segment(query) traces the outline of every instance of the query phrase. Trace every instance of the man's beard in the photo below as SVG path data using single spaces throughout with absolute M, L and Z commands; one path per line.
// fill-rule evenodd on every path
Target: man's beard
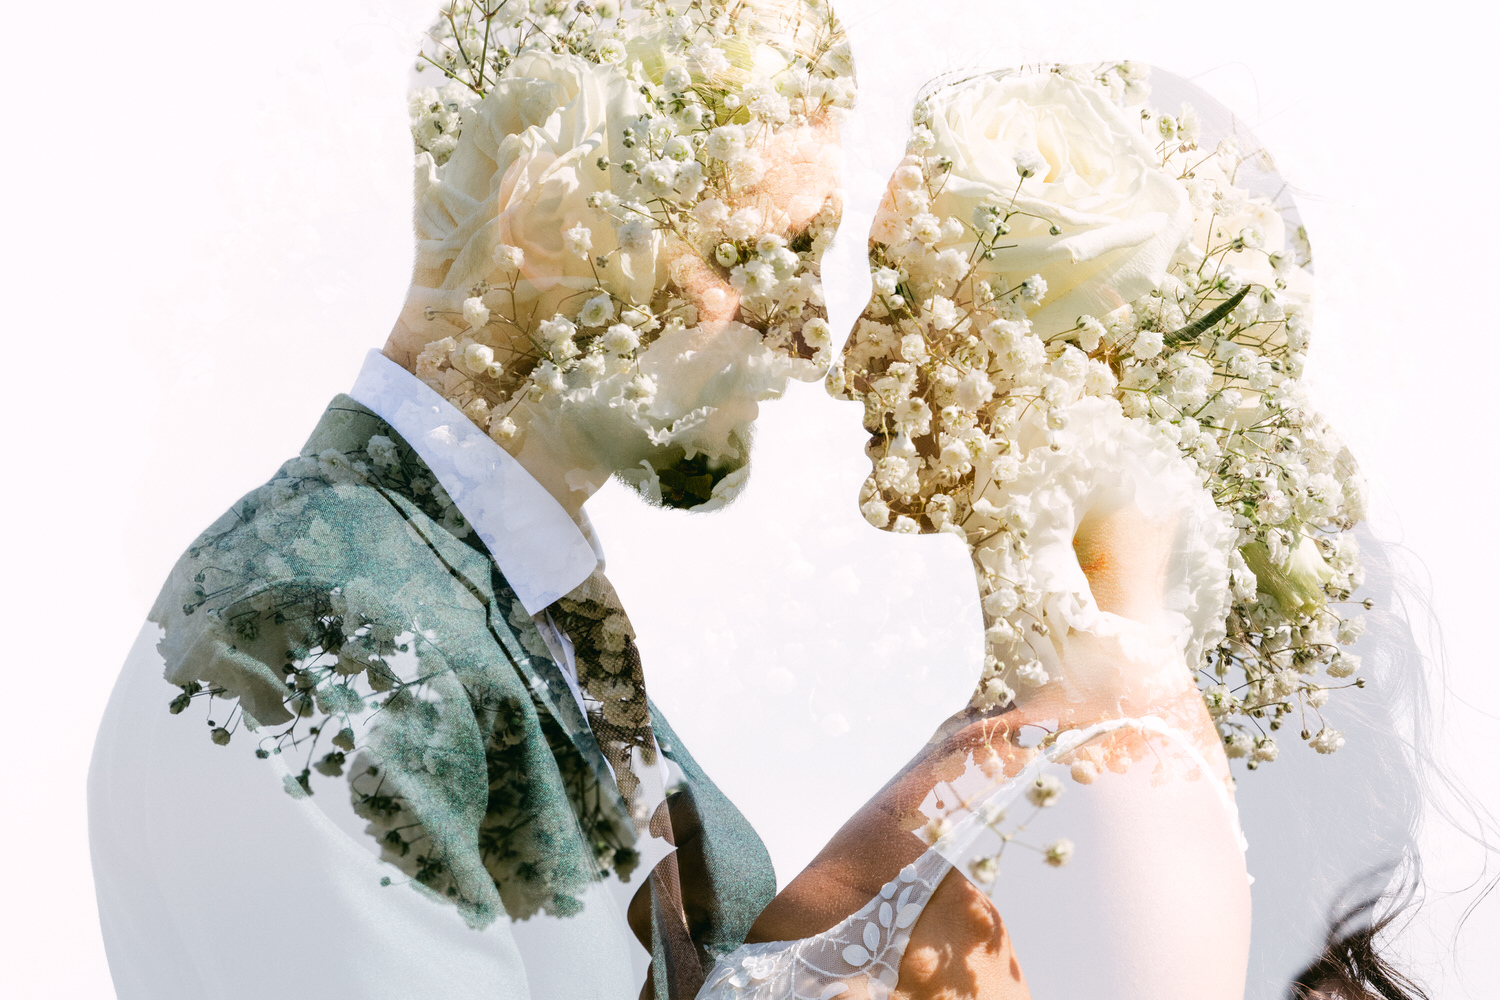
M 712 502 L 713 509 L 721 508 L 735 501 L 743 491 L 747 476 L 741 474 L 731 484 L 725 484 L 730 477 L 748 470 L 753 431 L 750 425 L 735 430 L 730 437 L 736 454 L 713 461 L 701 452 L 688 459 L 682 446 L 674 445 L 659 450 L 649 459 L 655 478 L 638 470 L 623 470 L 616 475 L 635 489 L 651 504 L 672 509 L 691 510 Z

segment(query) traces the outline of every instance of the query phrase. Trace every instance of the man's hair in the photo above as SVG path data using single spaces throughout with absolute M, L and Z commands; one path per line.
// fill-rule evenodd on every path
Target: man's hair
M 501 0 L 489 9 L 477 0 L 453 0 L 442 8 L 426 34 L 416 65 L 418 87 L 433 85 L 428 70 L 437 69 L 446 77 L 467 86 L 479 97 L 521 51 L 570 52 L 597 60 L 598 47 L 592 47 L 598 31 L 615 29 L 637 36 L 668 28 L 673 18 L 692 13 L 733 26 L 733 34 L 776 49 L 791 63 L 801 63 L 815 76 L 854 79 L 847 36 L 826 0 L 606 0 L 596 3 L 555 0 Z M 848 107 L 853 101 L 853 89 L 819 108 L 820 115 L 831 106 Z

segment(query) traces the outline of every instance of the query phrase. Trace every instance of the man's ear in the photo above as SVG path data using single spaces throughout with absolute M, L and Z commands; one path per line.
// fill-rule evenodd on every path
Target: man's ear
M 669 279 L 698 310 L 698 324 L 733 320 L 739 311 L 740 297 L 719 269 L 702 258 L 692 246 L 674 235 L 670 235 L 666 254 Z

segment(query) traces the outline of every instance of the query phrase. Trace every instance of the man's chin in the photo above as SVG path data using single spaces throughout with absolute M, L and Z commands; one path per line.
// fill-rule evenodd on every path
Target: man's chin
M 703 511 L 719 509 L 733 502 L 742 493 L 748 470 L 748 462 L 725 463 L 716 468 L 710 468 L 701 455 L 691 460 L 685 460 L 658 472 L 661 506 L 676 509 Z

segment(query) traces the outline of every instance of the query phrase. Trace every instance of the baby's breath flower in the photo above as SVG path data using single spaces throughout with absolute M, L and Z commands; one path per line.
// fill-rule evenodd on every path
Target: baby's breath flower
M 465 322 L 471 330 L 476 330 L 488 324 L 490 317 L 490 312 L 481 298 L 476 296 L 464 300 L 462 307 L 462 314 Z
M 923 212 L 916 215 L 911 222 L 911 237 L 926 246 L 931 246 L 939 241 L 943 236 L 942 224 L 938 217 L 928 212 Z
M 1044 157 L 1035 149 L 1028 147 L 1023 147 L 1016 152 L 1014 157 L 1017 174 L 1024 180 L 1046 172 L 1049 167 Z
M 891 511 L 888 505 L 878 497 L 873 497 L 862 504 L 860 508 L 862 514 L 873 526 L 883 529 L 890 523 Z
M 486 374 L 494 361 L 494 354 L 492 348 L 483 344 L 471 343 L 465 347 L 462 356 L 462 366 L 473 375 Z
M 564 232 L 564 250 L 569 254 L 586 260 L 593 248 L 591 229 L 582 223 L 578 223 Z
M 1320 754 L 1332 754 L 1344 745 L 1345 739 L 1341 731 L 1325 727 L 1312 737 L 1309 741 L 1309 745 Z
M 507 272 L 514 272 L 519 270 L 524 264 L 525 257 L 524 252 L 521 248 L 501 243 L 497 245 L 493 252 L 493 259 L 496 266 L 501 270 Z
M 881 267 L 872 274 L 872 281 L 875 289 L 878 293 L 886 295 L 895 295 L 901 275 L 899 271 L 888 267 Z
M 918 364 L 928 359 L 928 351 L 926 343 L 921 334 L 912 333 L 902 337 L 900 345 L 900 356 L 907 361 Z
M 744 129 L 738 125 L 730 124 L 717 127 L 708 133 L 705 149 L 708 156 L 721 161 L 731 160 L 744 151 L 746 140 Z
M 1335 678 L 1344 678 L 1354 675 L 1359 669 L 1361 662 L 1361 657 L 1356 653 L 1341 651 L 1334 654 L 1325 669 L 1328 676 Z
M 538 336 L 548 355 L 555 360 L 564 360 L 577 356 L 578 350 L 573 338 L 577 330 L 572 322 L 562 315 L 558 314 L 538 325 Z
M 1051 678 L 1047 671 L 1039 661 L 1031 660 L 1016 667 L 1016 679 L 1027 687 L 1035 688 L 1047 684 Z
M 1044 852 L 1044 858 L 1047 864 L 1054 867 L 1062 867 L 1070 861 L 1075 852 L 1075 844 L 1067 838 L 1060 838 L 1047 846 Z
M 1035 305 L 1040 303 L 1047 293 L 1047 281 L 1039 274 L 1034 274 L 1024 280 L 1020 288 L 1020 296 L 1022 301 Z
M 1163 337 L 1159 331 L 1151 330 L 1141 330 L 1136 335 L 1131 347 L 1131 352 L 1134 357 L 1143 360 L 1149 360 L 1155 358 L 1162 352 L 1164 345 Z
M 1242 731 L 1234 730 L 1223 735 L 1223 743 L 1226 756 L 1232 759 L 1246 757 L 1252 752 L 1254 745 L 1250 736 Z
M 596 55 L 600 62 L 610 64 L 619 64 L 624 62 L 627 56 L 627 50 L 623 41 L 618 38 L 610 37 L 602 40 L 596 48 Z
M 593 297 L 587 300 L 578 315 L 578 323 L 585 327 L 598 327 L 603 326 L 615 318 L 615 306 L 612 298 L 607 292 Z
M 400 461 L 399 451 L 391 438 L 383 435 L 374 435 L 369 439 L 366 449 L 371 458 L 380 467 L 393 467 L 398 465 Z
M 624 356 L 631 354 L 639 348 L 639 335 L 635 329 L 625 323 L 617 323 L 610 326 L 603 337 L 603 345 L 606 350 L 618 355 Z
M 832 343 L 832 328 L 822 317 L 815 317 L 803 325 L 801 332 L 805 343 L 815 350 L 831 347 Z
M 633 217 L 622 224 L 618 231 L 618 240 L 620 247 L 623 252 L 634 254 L 640 254 L 648 252 L 651 246 L 651 240 L 653 233 L 653 226 L 643 218 Z
M 1052 805 L 1062 793 L 1063 789 L 1062 782 L 1052 775 L 1039 775 L 1035 781 L 1028 787 L 1025 794 L 1031 804 L 1038 807 L 1044 807 Z

